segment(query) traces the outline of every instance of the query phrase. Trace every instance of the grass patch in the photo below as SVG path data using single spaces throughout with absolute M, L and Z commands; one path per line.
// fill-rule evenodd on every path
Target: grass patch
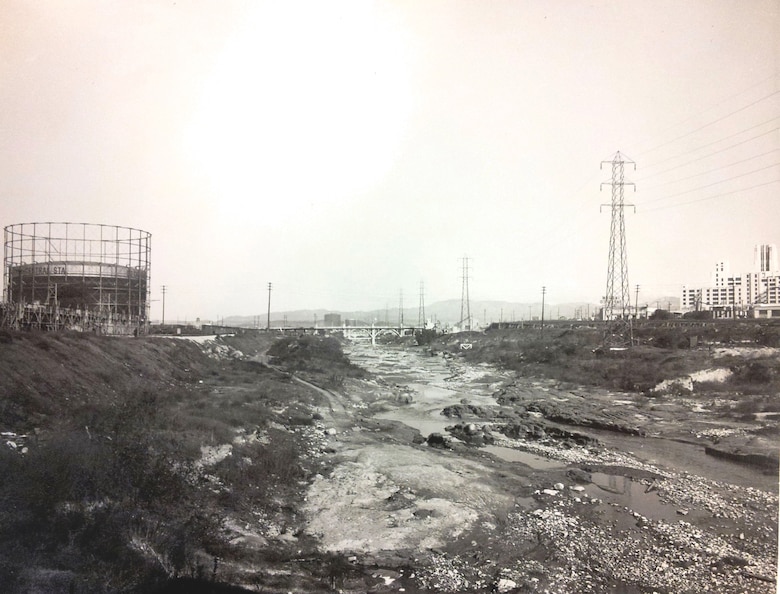
M 0 343 L 0 428 L 28 434 L 16 450 L 3 446 L 0 453 L 0 592 L 57 591 L 91 593 L 155 591 L 171 577 L 197 577 L 203 570 L 203 559 L 228 553 L 232 549 L 222 540 L 221 519 L 246 507 L 272 505 L 276 496 L 293 503 L 300 494 L 303 476 L 296 433 L 268 430 L 270 444 L 251 443 L 234 446 L 234 455 L 205 470 L 198 465 L 202 446 L 231 444 L 238 433 L 268 427 L 272 421 L 287 423 L 287 413 L 280 419 L 273 409 L 295 410 L 295 422 L 311 424 L 310 404 L 320 397 L 314 391 L 279 378 L 279 374 L 255 363 L 243 361 L 216 361 L 205 356 L 196 344 L 177 340 L 10 333 Z M 203 474 L 212 472 L 220 482 L 217 489 Z

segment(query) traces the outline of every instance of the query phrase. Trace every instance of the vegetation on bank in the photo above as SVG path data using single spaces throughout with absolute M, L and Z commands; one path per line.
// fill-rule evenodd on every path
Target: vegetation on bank
M 4 433 L 0 454 L 0 586 L 1 592 L 62 591 L 75 593 L 148 592 L 171 586 L 171 578 L 185 578 L 207 582 L 230 581 L 225 562 L 245 555 L 226 538 L 225 523 L 229 518 L 242 525 L 252 523 L 260 533 L 269 522 L 289 533 L 299 529 L 295 508 L 310 473 L 298 428 L 312 425 L 311 408 L 320 396 L 259 363 L 239 359 L 233 349 L 262 352 L 271 341 L 268 337 L 220 340 L 230 357 L 212 358 L 190 341 L 159 338 L 115 338 L 76 334 L 3 333 L 0 339 L 0 428 Z M 287 360 L 313 376 L 319 368 L 331 382 L 330 362 L 341 371 L 346 365 L 331 342 L 320 346 L 304 339 L 296 349 L 285 339 L 276 349 L 291 355 Z M 255 551 L 252 560 L 296 558 L 306 542 L 269 541 L 267 553 Z
M 283 337 L 272 344 L 268 350 L 268 354 L 273 364 L 278 366 L 305 379 L 312 381 L 325 388 L 337 389 L 341 387 L 345 378 L 350 377 L 360 378 L 366 376 L 365 370 L 351 363 L 342 350 L 338 340 L 331 337 L 322 337 L 310 335 L 302 335 L 295 337 Z
M 639 344 L 631 348 L 611 351 L 602 347 L 603 335 L 599 329 L 584 327 L 565 328 L 548 326 L 542 336 L 539 328 L 511 329 L 496 329 L 483 333 L 465 333 L 440 337 L 432 346 L 456 353 L 474 363 L 487 362 L 529 377 L 545 377 L 575 384 L 598 386 L 610 389 L 648 393 L 662 381 L 687 375 L 713 366 L 712 348 L 735 346 L 775 346 L 780 344 L 780 327 L 754 324 L 714 326 L 697 327 L 643 327 L 635 330 L 634 335 Z M 773 355 L 745 357 L 737 354 L 720 357 L 718 366 L 729 368 L 733 373 L 725 382 L 701 384 L 710 392 L 760 394 L 780 394 L 780 361 Z M 464 341 L 471 346 L 467 349 L 459 348 Z

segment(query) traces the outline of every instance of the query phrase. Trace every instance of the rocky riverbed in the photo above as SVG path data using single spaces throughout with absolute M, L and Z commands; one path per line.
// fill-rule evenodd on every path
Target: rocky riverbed
M 471 591 L 564 592 L 775 592 L 777 560 L 777 469 L 767 464 L 751 467 L 706 457 L 701 440 L 736 429 L 734 424 L 690 407 L 683 399 L 648 402 L 639 396 L 516 378 L 515 374 L 418 349 L 354 347 L 348 351 L 352 360 L 375 374 L 369 380 L 348 380 L 342 391 L 329 393 L 329 406 L 323 409 L 319 435 L 322 471 L 308 487 L 305 530 L 326 550 L 350 560 L 339 585 L 346 591 L 466 592 Z M 698 457 L 706 458 L 707 464 L 697 467 Z

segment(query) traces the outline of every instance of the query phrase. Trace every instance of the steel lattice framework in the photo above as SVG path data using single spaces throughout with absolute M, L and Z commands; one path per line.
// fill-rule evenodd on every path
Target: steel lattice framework
M 462 289 L 461 308 L 460 319 L 458 324 L 461 330 L 472 330 L 472 321 L 470 309 L 469 286 L 469 258 L 465 255 L 462 259 Z
M 135 334 L 147 332 L 149 311 L 151 234 L 139 229 L 101 224 L 40 222 L 9 225 L 4 228 L 4 297 L 2 322 L 5 327 L 54 329 L 67 328 L 113 334 Z
M 603 319 L 608 321 L 628 318 L 630 307 L 630 303 L 624 210 L 625 206 L 633 206 L 624 203 L 624 187 L 628 185 L 635 186 L 632 182 L 625 181 L 624 174 L 625 164 L 632 164 L 636 170 L 636 164 L 618 151 L 611 161 L 601 161 L 601 168 L 605 162 L 611 164 L 612 174 L 611 181 L 602 183 L 600 188 L 609 184 L 612 188 L 612 199 L 609 205 L 604 204 L 600 206 L 609 206 L 611 210 L 611 219 L 606 289 L 604 300 Z

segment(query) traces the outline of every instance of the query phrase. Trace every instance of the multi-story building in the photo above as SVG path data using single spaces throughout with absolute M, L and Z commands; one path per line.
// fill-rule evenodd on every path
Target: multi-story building
M 731 274 L 729 264 L 725 261 L 717 262 L 713 271 L 711 285 L 707 287 L 695 287 L 683 286 L 681 306 L 684 311 L 710 310 L 716 318 L 730 318 L 751 316 L 756 317 L 780 317 L 780 269 L 777 248 L 774 244 L 755 245 L 753 270 L 739 276 Z
M 777 274 L 780 270 L 780 264 L 778 258 L 777 246 L 773 244 L 761 244 L 754 247 L 754 269 L 760 272 L 771 273 Z
M 336 313 L 329 313 L 324 315 L 324 325 L 327 327 L 336 327 L 341 326 L 342 322 L 341 319 L 341 315 Z

